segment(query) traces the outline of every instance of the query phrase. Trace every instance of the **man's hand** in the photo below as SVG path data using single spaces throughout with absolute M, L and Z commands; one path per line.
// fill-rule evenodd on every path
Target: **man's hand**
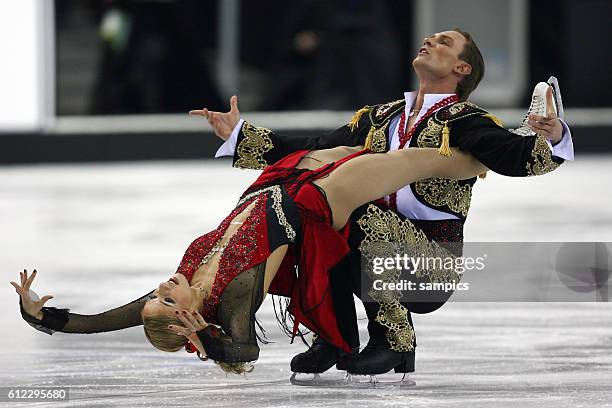
M 198 350 L 203 358 L 208 355 L 207 354 L 202 344 L 197 335 L 197 331 L 207 328 L 208 324 L 198 311 L 190 312 L 185 310 L 175 311 L 178 318 L 182 321 L 185 326 L 169 325 L 168 328 L 169 329 L 176 334 L 185 336 Z
M 240 119 L 240 113 L 238 109 L 238 97 L 235 95 L 230 98 L 230 111 L 225 113 L 210 111 L 208 109 L 204 108 L 200 110 L 193 110 L 189 111 L 189 115 L 202 116 L 206 117 L 217 136 L 223 140 L 227 140 Z
M 563 127 L 560 120 L 557 117 L 552 107 L 554 103 L 552 92 L 552 90 L 549 86 L 546 97 L 548 109 L 547 110 L 546 116 L 530 115 L 528 122 L 529 126 L 532 131 L 545 137 L 551 141 L 554 144 L 558 143 L 562 137 Z
M 16 291 L 20 296 L 23 308 L 25 312 L 39 320 L 43 318 L 42 308 L 47 301 L 54 297 L 48 294 L 41 299 L 36 301 L 32 299 L 29 293 L 30 287 L 37 273 L 35 269 L 29 278 L 26 268 L 24 271 L 20 272 L 21 280 L 21 286 L 15 282 L 11 281 L 11 285 L 15 287 Z

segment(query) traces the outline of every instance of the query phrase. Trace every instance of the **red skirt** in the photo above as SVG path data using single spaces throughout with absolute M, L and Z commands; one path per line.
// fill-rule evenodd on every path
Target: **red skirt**
M 238 274 L 264 261 L 279 246 L 289 244 L 289 249 L 269 289 L 268 293 L 290 297 L 288 310 L 294 317 L 293 335 L 296 336 L 300 323 L 335 346 L 350 352 L 350 347 L 339 332 L 331 295 L 329 271 L 349 253 L 347 241 L 349 227 L 337 232 L 332 226 L 332 213 L 324 193 L 312 182 L 328 174 L 344 162 L 368 152 L 364 150 L 315 170 L 295 169 L 299 162 L 310 151 L 298 151 L 267 167 L 243 195 L 233 212 L 222 221 L 218 228 L 194 240 L 187 250 L 177 270 L 190 280 L 201 262 L 223 235 L 231 220 L 255 200 L 256 202 L 248 218 L 231 238 L 219 261 L 219 269 L 212 288 L 211 296 L 204 302 L 202 312 L 205 319 L 216 322 L 216 310 L 224 288 Z

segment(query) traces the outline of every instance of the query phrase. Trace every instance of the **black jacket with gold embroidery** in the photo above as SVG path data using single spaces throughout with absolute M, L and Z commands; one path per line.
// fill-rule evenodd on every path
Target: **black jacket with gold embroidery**
M 540 135 L 523 137 L 504 129 L 498 119 L 470 102 L 459 102 L 438 111 L 419 123 L 409 143 L 410 147 L 437 147 L 443 150 L 445 143 L 471 153 L 489 169 L 502 175 L 519 177 L 545 174 L 557 168 L 565 160 L 553 155 L 544 137 Z M 405 99 L 365 108 L 357 112 L 350 123 L 330 133 L 314 137 L 280 137 L 269 129 L 254 126 L 247 122 L 243 124 L 238 137 L 233 163 L 236 168 L 260 169 L 295 151 L 303 149 L 316 150 L 345 145 L 349 146 L 364 145 L 377 153 L 389 150 L 389 125 L 393 117 L 404 109 Z M 429 207 L 455 215 L 461 219 L 465 219 L 470 205 L 472 188 L 476 181 L 476 177 L 468 180 L 454 180 L 439 178 L 432 178 L 415 182 L 409 186 L 418 200 Z M 444 141 L 444 132 L 449 136 Z

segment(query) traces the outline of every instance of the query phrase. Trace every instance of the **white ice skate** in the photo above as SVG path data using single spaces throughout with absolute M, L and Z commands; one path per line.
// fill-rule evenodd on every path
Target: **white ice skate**
M 400 380 L 391 381 L 393 380 L 380 379 L 373 375 L 369 376 L 353 375 L 347 373 L 344 378 L 338 377 L 331 377 L 321 378 L 320 374 L 300 374 L 304 376 L 313 376 L 311 377 L 297 378 L 298 373 L 293 373 L 290 379 L 291 385 L 327 388 L 406 388 L 415 386 L 416 382 L 406 377 L 406 373 Z
M 551 76 L 547 82 L 541 82 L 537 84 L 533 92 L 530 107 L 521 124 L 517 129 L 510 130 L 510 132 L 523 136 L 532 136 L 536 134 L 528 126 L 529 115 L 536 115 L 540 116 L 555 115 L 561 119 L 564 117 L 560 88 L 556 77 Z M 551 94 L 547 95 L 550 89 Z

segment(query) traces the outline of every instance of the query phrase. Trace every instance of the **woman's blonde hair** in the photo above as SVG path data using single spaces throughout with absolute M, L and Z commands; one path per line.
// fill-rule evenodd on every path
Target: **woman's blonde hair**
M 178 318 L 160 315 L 144 316 L 143 321 L 144 332 L 146 337 L 153 346 L 162 351 L 171 352 L 175 352 L 184 347 L 187 342 L 187 338 L 181 335 L 177 335 L 168 328 L 169 325 L 183 326 L 182 321 Z M 215 360 L 214 362 L 226 373 L 243 374 L 253 371 L 253 365 L 243 362 L 229 363 Z
M 154 315 L 152 316 L 147 316 L 143 318 L 143 323 L 145 335 L 151 344 L 159 350 L 169 352 L 175 352 L 184 347 L 187 342 L 186 336 L 178 335 L 168 329 L 168 325 L 174 325 L 181 326 L 184 324 L 178 318 L 160 315 Z

